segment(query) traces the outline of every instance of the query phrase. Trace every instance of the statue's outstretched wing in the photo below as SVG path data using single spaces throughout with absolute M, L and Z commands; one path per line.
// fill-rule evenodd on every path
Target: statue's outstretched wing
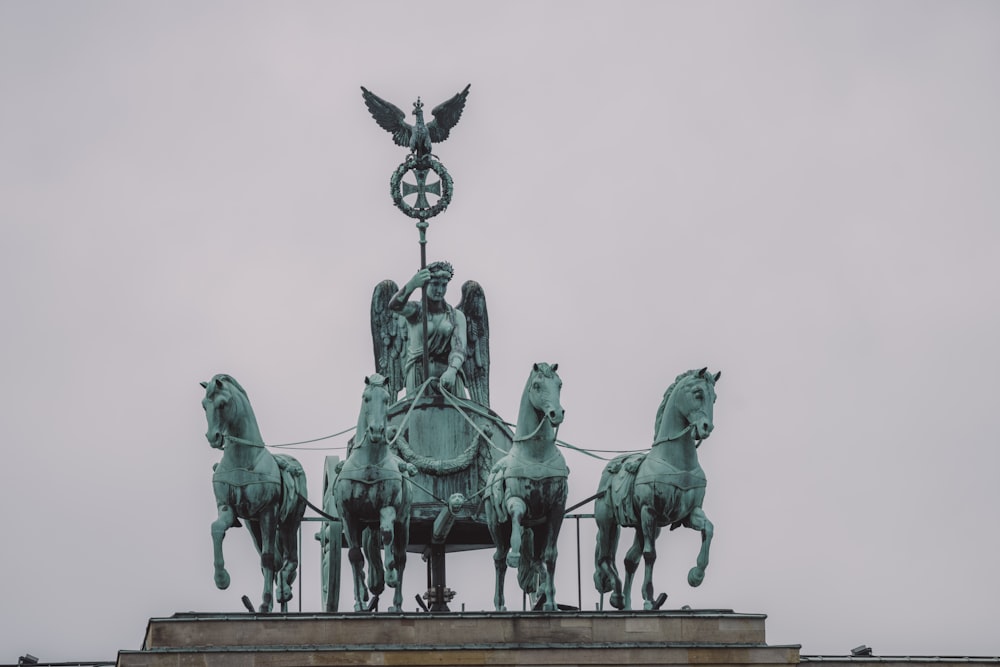
M 403 362 L 406 347 L 407 327 L 402 317 L 388 308 L 389 301 L 399 290 L 398 286 L 393 280 L 384 280 L 374 288 L 371 305 L 371 325 L 376 371 L 387 378 L 387 389 L 394 402 L 404 386 Z
M 426 125 L 432 142 L 437 143 L 447 139 L 451 128 L 457 124 L 463 111 L 471 84 L 466 86 L 464 90 L 457 94 L 447 101 L 437 106 L 432 110 L 433 120 Z
M 456 307 L 463 312 L 467 321 L 467 352 L 463 368 L 471 399 L 485 407 L 489 407 L 489 368 L 490 364 L 489 347 L 489 325 L 486 301 L 483 289 L 477 282 L 467 281 L 462 287 L 461 303 Z
M 413 127 L 405 121 L 406 116 L 404 112 L 393 104 L 377 96 L 362 86 L 361 88 L 366 106 L 378 125 L 392 134 L 394 142 L 399 146 L 409 147 Z

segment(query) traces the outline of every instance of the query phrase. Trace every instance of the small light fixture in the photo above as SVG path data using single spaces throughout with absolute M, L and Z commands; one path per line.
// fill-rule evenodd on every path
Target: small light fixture
M 851 650 L 851 655 L 855 657 L 866 656 L 872 656 L 872 648 L 863 644 L 852 649 Z
M 27 653 L 18 659 L 18 665 L 31 665 L 38 664 L 39 659 L 31 654 Z

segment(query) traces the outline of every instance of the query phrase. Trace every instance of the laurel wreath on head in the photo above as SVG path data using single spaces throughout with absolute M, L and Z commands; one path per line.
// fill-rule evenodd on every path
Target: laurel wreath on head
M 411 154 L 394 172 L 390 180 L 390 193 L 396 207 L 409 217 L 424 220 L 435 216 L 444 211 L 450 203 L 453 189 L 453 181 L 449 173 L 440 162 L 431 158 L 426 161 L 427 168 L 435 172 L 441 178 L 442 192 L 436 204 L 426 209 L 412 207 L 404 201 L 401 189 L 402 178 L 407 172 L 417 169 L 417 158 Z

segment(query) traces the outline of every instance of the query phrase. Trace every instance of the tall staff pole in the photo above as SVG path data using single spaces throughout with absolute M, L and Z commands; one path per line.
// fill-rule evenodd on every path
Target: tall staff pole
M 423 346 L 422 364 L 424 382 L 430 378 L 429 363 L 428 314 L 427 284 L 422 285 L 421 303 Z M 420 257 L 420 270 L 426 269 L 426 231 L 430 224 L 425 220 L 419 220 L 416 224 L 419 231 Z

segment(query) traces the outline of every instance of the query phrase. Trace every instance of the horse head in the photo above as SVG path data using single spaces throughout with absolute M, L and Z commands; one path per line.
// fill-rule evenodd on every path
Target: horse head
M 359 444 L 365 441 L 377 445 L 385 441 L 388 421 L 388 409 L 390 402 L 390 396 L 387 386 L 387 378 L 377 373 L 365 378 L 365 387 L 362 397 L 362 406 L 356 431 Z
M 716 399 L 715 384 L 721 376 L 721 371 L 714 375 L 707 373 L 707 367 L 699 370 L 692 370 L 679 375 L 665 393 L 656 417 L 656 437 L 657 441 L 678 439 L 690 430 L 695 440 L 707 439 L 714 428 L 713 413 Z
M 210 381 L 199 383 L 207 391 L 201 403 L 205 411 L 208 424 L 206 438 L 213 448 L 223 449 L 225 445 L 225 438 L 230 435 L 242 438 L 260 437 L 256 427 L 255 419 L 250 408 L 246 392 L 234 378 L 225 374 L 217 374 Z
M 561 405 L 560 398 L 562 382 L 557 373 L 558 364 L 535 363 L 526 388 L 527 398 L 534 410 L 553 426 L 558 426 L 563 421 L 565 412 Z

